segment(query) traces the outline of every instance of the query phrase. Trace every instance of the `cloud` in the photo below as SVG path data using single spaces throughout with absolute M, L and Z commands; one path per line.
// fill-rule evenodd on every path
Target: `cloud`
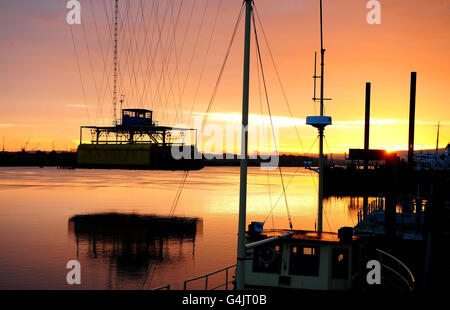
M 20 124 L 4 123 L 0 123 L 0 128 L 4 128 L 19 127 L 30 127 L 31 125 L 24 124 Z
M 306 126 L 306 120 L 302 118 L 294 118 L 283 116 L 272 116 L 272 122 L 275 127 L 281 127 Z M 242 117 L 240 113 L 208 113 L 208 121 L 226 122 L 241 123 L 241 119 Z M 370 118 L 370 125 L 380 126 L 385 125 L 408 125 L 410 120 L 396 119 L 384 119 Z M 343 128 L 352 128 L 364 126 L 366 120 L 338 120 L 340 121 L 333 120 L 332 127 Z M 249 114 L 249 123 L 263 124 L 269 126 L 272 124 L 269 116 L 265 116 L 254 114 Z M 436 122 L 416 120 L 416 125 L 437 125 Z M 450 122 L 440 122 L 441 126 L 449 126 Z M 195 115 L 204 116 L 206 113 L 194 113 Z
M 306 123 L 305 119 L 298 118 L 294 118 L 282 116 L 272 116 L 272 122 L 275 127 L 285 127 L 300 126 L 304 126 Z M 208 113 L 208 121 L 212 121 L 223 122 L 241 123 L 242 117 L 241 113 Z M 271 125 L 271 119 L 269 116 L 265 116 L 254 114 L 249 114 L 249 123 L 255 123 L 260 124 L 262 123 L 269 126 Z M 195 113 L 195 115 L 204 116 L 204 113 Z
M 90 108 L 89 105 L 83 104 L 67 104 L 64 106 L 71 108 L 77 108 L 81 109 Z

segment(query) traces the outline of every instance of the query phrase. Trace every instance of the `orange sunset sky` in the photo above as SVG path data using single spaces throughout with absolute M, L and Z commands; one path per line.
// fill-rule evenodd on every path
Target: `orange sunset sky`
M 450 140 L 450 100 L 447 93 L 450 85 L 450 0 L 381 0 L 381 25 L 369 25 L 366 20 L 368 0 L 324 0 L 324 33 L 326 53 L 325 96 L 334 99 L 326 104 L 326 114 L 333 117 L 333 126 L 327 128 L 325 152 L 340 153 L 363 146 L 364 92 L 366 82 L 372 82 L 371 147 L 392 150 L 407 149 L 408 133 L 410 72 L 418 71 L 415 148 L 435 148 L 437 123 L 441 124 L 440 147 L 445 147 Z M 66 21 L 66 0 L 2 0 L 0 4 L 0 138 L 4 137 L 6 151 L 19 150 L 29 140 L 27 150 L 75 149 L 78 143 L 80 125 L 109 125 L 112 120 L 112 54 L 110 30 L 112 17 L 112 0 L 80 0 L 82 24 L 69 26 Z M 224 58 L 242 2 L 238 0 L 120 0 L 119 52 L 120 74 L 119 93 L 125 95 L 124 107 L 153 108 L 155 119 L 168 126 L 182 123 L 193 127 L 195 117 L 202 117 L 206 111 Z M 314 52 L 320 50 L 319 31 L 319 0 L 255 0 L 294 118 L 290 116 L 259 26 L 258 27 L 272 115 L 280 131 L 280 152 L 302 152 L 294 127 L 296 124 L 305 151 L 309 150 L 316 137 L 316 130 L 303 125 L 307 115 L 315 115 L 319 107 L 312 102 L 313 88 Z M 242 20 L 207 122 L 222 125 L 240 122 L 242 88 L 243 22 Z M 252 41 L 250 122 L 263 122 L 268 126 L 267 107 L 263 108 L 264 117 L 259 117 L 260 109 L 255 47 Z

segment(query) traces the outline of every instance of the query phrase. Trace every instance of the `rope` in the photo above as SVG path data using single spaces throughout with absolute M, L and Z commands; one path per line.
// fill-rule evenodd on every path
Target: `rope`
M 140 94 L 140 89 L 138 81 L 137 83 L 137 78 L 142 71 L 142 58 L 144 54 L 144 46 L 140 47 L 140 35 L 146 27 L 145 20 L 142 16 L 144 11 L 145 6 L 141 0 L 139 0 L 139 5 L 137 9 L 136 14 L 135 20 L 133 26 L 132 36 L 129 42 L 135 42 L 134 47 L 131 43 L 130 47 L 132 55 L 132 60 L 133 76 L 132 76 L 134 80 L 130 100 L 137 102 L 138 107 L 144 108 L 142 101 L 139 100 Z M 138 23 L 139 19 L 139 24 L 136 32 L 136 26 Z M 136 65 L 137 61 L 137 70 L 135 69 Z M 144 36 L 145 40 L 148 37 Z
M 182 102 L 180 94 L 179 75 L 179 56 L 177 51 L 176 40 L 176 35 L 178 27 L 179 19 L 181 11 L 184 1 L 182 0 L 180 4 L 175 22 L 172 30 L 173 34 L 173 41 L 172 41 L 174 52 L 175 64 L 175 68 L 171 79 L 169 76 L 169 81 L 170 87 L 169 92 L 172 96 L 176 114 L 175 118 L 177 122 L 180 117 L 181 123 L 183 123 Z M 177 82 L 179 98 L 177 100 L 173 91 L 173 85 L 176 76 Z M 172 19 L 173 17 L 173 6 L 172 8 Z M 171 55 L 173 53 L 169 53 L 169 60 Z M 178 106 L 176 105 L 178 101 Z M 168 97 L 167 100 L 168 102 Z
M 280 85 L 283 95 L 286 104 L 291 118 L 294 118 L 284 87 L 279 73 L 276 65 L 275 60 L 273 55 L 265 32 L 257 9 L 255 5 L 254 7 L 256 14 L 256 16 L 258 20 L 258 24 L 259 24 L 269 53 L 272 63 L 276 73 L 278 81 Z M 294 126 L 296 133 L 298 139 L 302 150 L 304 154 L 305 154 L 302 141 L 296 124 L 294 124 Z
M 288 110 L 290 114 L 291 118 L 293 118 L 293 114 L 288 101 L 287 96 L 282 83 L 271 49 L 260 18 L 258 11 L 256 7 L 254 7 L 254 11 L 256 12 L 257 19 L 262 31 L 269 53 L 271 59 L 281 88 Z M 300 144 L 301 148 L 303 152 L 304 156 L 306 156 L 303 145 L 297 126 L 294 124 L 295 131 Z M 328 225 L 330 229 L 331 230 L 325 210 L 324 211 L 324 212 Z M 272 212 L 274 208 L 272 208 L 269 215 L 266 218 L 264 222 L 265 222 Z M 317 192 L 317 186 L 314 180 L 315 179 L 313 179 L 316 190 Z M 310 173 L 311 177 L 313 177 L 312 172 L 311 170 Z M 294 174 L 295 177 L 296 172 L 297 174 L 298 168 Z M 313 144 L 313 146 L 317 139 L 317 137 Z M 256 34 L 256 27 L 255 29 L 255 36 Z M 329 148 L 328 145 L 327 143 L 327 147 Z
M 266 223 L 267 219 L 273 214 L 273 211 L 283 196 L 283 193 L 281 193 L 278 198 L 274 205 L 272 207 L 269 213 L 266 217 L 264 221 L 262 222 Z M 286 186 L 286 191 L 288 188 L 295 176 L 298 171 L 299 169 L 300 171 L 300 167 L 297 167 L 296 171 L 294 173 L 289 180 Z
M 79 61 L 79 58 L 76 46 L 76 43 L 73 32 L 72 28 L 69 24 L 69 27 L 73 44 L 76 61 L 79 75 L 80 81 L 83 97 L 84 102 L 88 119 L 89 124 L 90 122 L 89 111 L 87 102 L 83 79 Z
M 256 24 L 253 12 L 252 17 L 254 27 L 254 31 L 257 49 L 258 53 L 259 65 L 261 70 L 261 74 L 263 82 L 266 100 L 268 111 L 270 117 L 270 121 L 273 135 L 274 143 L 277 156 L 279 156 L 279 153 L 277 145 L 273 122 L 269 101 L 268 93 L 262 61 L 261 54 L 258 37 L 256 28 Z M 278 168 L 280 176 L 285 202 L 289 223 L 290 229 L 293 230 L 293 227 L 287 199 L 286 192 L 282 170 L 278 164 Z
M 145 103 L 144 96 L 146 94 L 147 84 L 149 81 L 149 76 L 148 71 L 150 55 L 149 57 L 148 34 L 150 27 L 154 10 L 155 10 L 155 4 L 153 0 L 153 3 L 149 19 L 151 21 L 146 25 L 146 19 L 144 14 L 144 10 L 141 11 L 141 22 L 145 28 L 144 39 L 143 45 L 139 62 L 139 67 L 141 72 L 144 76 L 142 93 L 138 94 L 138 101 L 140 106 L 146 107 L 144 103 Z M 144 54 L 148 57 L 145 58 L 147 59 L 146 63 L 147 65 L 145 71 L 143 68 L 145 67 L 142 65 L 142 58 Z M 154 35 L 151 39 L 151 43 L 152 45 Z
M 141 285 L 140 289 L 143 290 L 144 288 L 149 275 L 153 268 L 153 265 L 151 264 L 147 266 L 146 270 L 146 274 L 145 274 L 143 283 Z
M 194 0 L 192 8 L 190 12 L 188 21 L 186 27 L 185 25 L 185 30 L 182 41 L 179 54 L 177 54 L 177 62 L 179 62 L 184 50 L 184 46 L 186 41 L 188 29 L 190 29 L 190 25 L 192 20 L 193 13 L 196 6 L 197 1 L 195 0 Z M 184 93 L 185 87 L 187 82 L 187 78 L 189 75 L 189 71 L 186 75 L 186 78 L 183 87 L 181 87 L 179 76 L 178 74 L 177 76 L 177 80 L 179 92 L 179 103 L 180 111 L 182 108 L 182 100 Z M 197 48 L 196 46 L 195 49 Z
M 173 41 L 171 41 L 170 44 L 166 44 L 169 46 L 164 47 L 164 44 L 161 44 L 160 52 L 162 61 L 161 68 L 161 73 L 159 74 L 159 78 L 157 82 L 157 110 L 159 110 L 158 107 L 164 103 L 164 108 L 162 113 L 161 120 L 164 120 L 164 116 L 168 123 L 168 116 L 167 109 L 168 105 L 167 100 L 162 100 L 162 96 L 168 98 L 167 93 L 171 93 L 166 91 L 166 85 L 165 87 L 166 81 L 165 68 L 168 60 L 167 55 L 167 51 L 171 46 Z M 165 15 L 163 21 L 163 27 L 159 27 L 158 23 L 159 31 L 159 42 L 163 36 L 164 30 L 164 25 L 166 20 L 169 4 L 167 6 Z M 170 20 L 167 32 L 170 30 Z M 172 54 L 170 52 L 169 56 Z
M 226 53 L 225 58 L 222 64 L 218 78 L 216 82 L 214 90 L 212 96 L 210 100 L 203 120 L 202 125 L 201 131 L 203 131 L 207 121 L 207 118 L 213 103 L 218 90 L 219 85 L 229 56 L 230 51 L 234 41 L 240 21 L 243 14 L 244 5 L 245 3 L 243 2 L 233 33 Z
M 255 6 L 255 10 L 259 25 L 260 25 L 270 57 L 272 61 L 273 66 L 275 70 L 277 77 L 279 83 L 283 94 L 284 100 L 287 106 L 291 118 L 293 118 L 293 114 L 285 91 L 282 83 L 281 78 L 276 65 L 275 60 L 268 41 L 263 25 L 260 18 L 259 13 L 256 7 Z M 294 124 L 294 128 L 296 132 L 297 137 L 304 156 L 306 157 L 308 153 L 305 153 L 302 141 L 296 124 Z M 313 174 L 311 170 L 310 173 L 311 177 L 313 177 Z M 308 154 L 310 151 L 309 149 Z
M 149 100 L 148 99 L 149 93 L 150 92 L 151 101 L 150 99 L 151 106 L 149 107 L 154 110 L 155 97 L 159 95 L 159 85 L 156 87 L 154 96 L 152 93 L 151 86 L 152 76 L 156 75 L 155 62 L 156 58 L 157 50 L 161 44 L 161 35 L 158 34 L 154 52 L 152 54 L 152 48 L 154 39 L 156 36 L 157 31 L 160 31 L 159 26 L 158 19 L 159 5 L 158 1 L 156 8 L 153 6 L 155 13 L 155 20 L 152 28 L 154 29 L 152 33 L 152 37 L 149 46 L 147 43 L 147 61 L 146 76 L 148 76 L 148 87 L 144 87 L 145 97 L 145 101 Z M 151 66 L 149 61 L 151 58 Z
M 183 175 L 182 179 L 180 183 L 176 194 L 170 210 L 169 212 L 169 216 L 173 216 L 173 214 L 174 214 L 180 198 L 184 186 L 186 182 L 186 180 L 188 176 L 189 170 L 186 170 Z
M 97 95 L 97 99 L 100 99 L 99 92 L 93 66 L 90 49 L 89 46 L 85 29 L 84 23 L 81 23 L 81 26 L 84 39 L 86 47 L 88 58 L 90 66 L 93 79 L 94 87 L 95 90 Z
M 135 17 L 131 20 L 131 30 L 129 32 L 130 39 L 126 40 L 131 44 L 124 44 L 127 35 L 125 30 L 122 32 L 124 33 L 123 40 L 123 44 L 127 46 L 126 51 L 126 55 L 129 62 L 131 66 L 129 77 L 129 87 L 131 91 L 129 98 L 132 103 L 139 92 L 139 84 L 137 81 L 137 77 L 139 73 L 139 67 L 136 71 L 136 57 L 141 58 L 143 53 L 141 51 L 141 57 L 139 57 L 139 51 L 138 53 L 139 45 L 139 41 L 137 35 L 141 32 L 142 26 L 142 20 L 140 18 L 142 14 L 138 14 L 143 11 L 142 0 L 139 4 L 140 8 L 137 8 Z M 129 22 L 130 20 L 129 15 L 130 7 L 127 2 L 128 7 L 127 12 L 127 16 Z M 136 34 L 136 24 L 138 26 L 138 30 Z M 129 29 L 130 24 L 126 24 Z M 141 21 L 138 25 L 138 20 L 141 20 Z
M 221 67 L 219 75 L 211 98 L 209 102 L 208 107 L 203 120 L 201 131 L 202 132 L 206 123 L 208 114 L 209 114 L 210 110 L 215 98 L 218 88 L 219 87 L 224 70 L 227 63 L 228 57 L 235 38 L 238 27 L 243 13 L 244 3 L 243 3 L 234 29 L 230 43 L 227 49 L 225 57 Z M 179 201 L 180 196 L 189 173 L 188 169 L 184 175 L 181 182 L 173 203 L 169 213 L 170 216 L 174 214 Z
M 102 107 L 107 94 L 110 94 L 111 103 L 113 99 L 111 87 L 109 82 L 110 80 L 110 73 L 112 69 L 112 65 L 108 71 L 107 66 L 106 58 L 103 54 L 104 72 L 107 71 L 102 79 L 102 85 L 106 76 L 106 87 L 104 88 L 104 92 L 100 101 L 97 105 L 95 120 L 96 124 L 100 116 L 103 121 Z M 113 39 L 113 34 L 110 20 L 105 0 L 103 0 L 103 5 L 107 23 L 110 34 L 109 35 L 109 39 L 106 50 L 105 55 L 108 54 L 109 50 L 112 45 Z M 91 7 L 92 13 L 94 17 L 94 23 L 95 21 L 95 16 L 94 11 L 92 5 Z M 100 41 L 99 36 L 97 31 L 98 40 Z
M 104 51 L 103 52 L 103 47 L 98 29 L 97 20 L 94 10 L 92 2 L 92 0 L 90 0 L 90 4 L 91 12 L 97 37 L 98 44 L 100 49 L 100 53 L 102 58 L 103 66 L 103 70 L 102 77 L 100 85 L 99 98 L 98 97 L 96 116 L 96 122 L 97 120 L 98 110 L 99 106 L 103 105 L 104 96 L 102 96 L 105 79 L 106 78 L 105 89 L 106 91 L 108 87 L 109 88 L 110 94 L 112 94 L 109 83 L 109 73 L 107 69 L 107 64 Z M 106 53 L 108 53 L 109 49 L 109 43 L 107 48 Z M 111 95 L 111 100 L 112 100 L 112 96 Z M 109 27 L 109 22 L 108 25 Z
M 283 194 L 280 194 L 280 195 L 275 203 L 272 207 L 269 213 L 266 217 L 264 221 L 265 224 L 266 222 L 269 217 L 269 216 L 273 214 L 273 211 L 277 205 Z M 294 173 L 289 180 L 288 185 L 287 183 L 286 190 L 287 190 L 289 186 L 299 170 L 300 170 L 300 167 L 296 167 L 298 168 L 294 171 Z M 306 154 L 308 154 L 311 150 L 315 144 L 318 139 L 318 136 L 317 136 Z M 313 183 L 317 192 L 318 189 L 317 188 L 317 183 L 316 185 L 315 180 L 312 173 L 310 173 L 311 178 L 312 176 Z
M 258 87 L 259 101 L 261 117 L 262 116 L 264 115 L 263 110 L 262 102 L 261 87 L 260 74 L 260 70 L 259 66 L 255 66 L 257 67 Z M 267 178 L 267 185 L 269 197 L 269 212 L 271 211 L 272 205 L 272 197 L 270 187 L 270 180 L 269 171 L 267 168 L 266 172 Z M 266 141 L 264 122 L 262 118 L 261 124 L 262 122 L 263 132 L 263 140 Z M 273 214 L 272 212 L 272 227 L 274 231 L 275 229 L 275 225 L 274 221 Z M 256 56 L 256 60 L 258 57 L 258 53 L 256 49 L 255 50 Z
M 202 16 L 200 20 L 200 24 L 197 32 L 193 50 L 190 59 L 183 85 L 181 92 L 181 96 L 183 96 L 185 91 L 186 86 L 190 75 L 190 73 L 195 56 L 198 46 L 199 39 L 203 25 L 206 14 L 207 8 L 209 1 L 209 0 L 205 3 L 205 7 L 203 11 Z M 191 13 L 187 28 L 190 26 L 192 15 L 193 10 L 196 4 L 195 0 L 194 3 Z M 185 34 L 185 39 L 186 37 L 186 32 Z M 184 39 L 183 41 L 183 46 L 184 44 Z
M 202 66 L 199 78 L 195 92 L 188 120 L 190 121 L 198 94 L 200 86 L 203 76 L 206 65 L 206 61 L 207 61 L 212 41 L 218 18 L 222 3 L 222 0 L 219 0 L 219 3 L 212 28 L 209 39 L 204 59 L 203 60 Z
M 163 59 L 160 80 L 162 79 L 163 83 L 163 90 L 169 89 L 165 93 L 164 98 L 165 108 L 164 113 L 166 117 L 167 122 L 169 121 L 168 116 L 168 110 L 169 100 L 172 96 L 176 112 L 176 121 L 178 121 L 178 112 L 176 104 L 175 96 L 173 92 L 173 79 L 175 78 L 170 79 L 169 74 L 169 68 L 168 64 L 172 56 L 173 46 L 175 46 L 175 37 L 176 29 L 178 24 L 179 14 L 178 15 L 176 21 L 174 21 L 173 8 L 173 3 L 172 1 L 171 17 L 167 31 L 167 37 L 169 37 L 169 33 L 171 33 L 171 24 L 173 31 L 173 39 L 170 40 L 166 47 L 166 51 L 162 51 L 162 55 Z M 175 61 L 177 66 L 177 55 L 175 49 Z M 175 69 L 174 77 L 175 77 L 176 71 Z M 166 85 L 169 83 L 169 86 Z

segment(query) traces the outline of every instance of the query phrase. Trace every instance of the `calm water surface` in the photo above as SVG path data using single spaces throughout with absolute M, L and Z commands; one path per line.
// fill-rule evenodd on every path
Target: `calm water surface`
M 190 172 L 175 212 L 177 216 L 200 217 L 202 222 L 194 238 L 164 238 L 143 248 L 134 244 L 115 244 L 109 240 L 97 240 L 93 248 L 93 241 L 88 238 L 77 239 L 69 222 L 70 217 L 76 215 L 108 212 L 168 215 L 184 172 L 107 170 L 62 170 L 54 168 L 0 168 L 0 289 L 140 289 L 146 279 L 144 288 L 154 288 L 168 283 L 175 289 L 182 288 L 184 280 L 204 274 L 235 263 L 239 188 L 239 167 L 209 167 L 200 171 Z M 256 168 L 249 168 L 247 221 L 263 221 L 267 218 L 266 227 L 288 228 L 287 212 L 281 188 L 278 170 L 268 172 Z M 317 175 L 302 168 L 284 168 L 283 172 L 287 186 L 288 203 L 295 229 L 314 229 L 317 208 Z M 357 208 L 349 207 L 349 198 L 330 198 L 325 201 L 324 229 L 334 231 L 343 226 L 355 226 L 357 219 Z M 81 262 L 81 286 L 66 285 L 66 263 L 73 258 Z M 269 209 L 278 201 L 270 216 Z M 212 278 L 211 282 L 223 280 Z M 202 284 L 193 283 L 192 287 Z

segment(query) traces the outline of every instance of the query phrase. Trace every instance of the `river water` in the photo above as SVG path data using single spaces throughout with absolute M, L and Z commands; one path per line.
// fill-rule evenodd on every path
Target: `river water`
M 153 288 L 168 284 L 174 289 L 181 289 L 185 280 L 235 264 L 239 191 L 239 167 L 208 167 L 199 171 L 190 171 L 175 211 L 176 216 L 199 217 L 201 221 L 194 238 L 166 238 L 148 249 L 136 248 L 123 249 L 123 245 L 113 246 L 109 240 L 97 240 L 93 251 L 93 242 L 88 238 L 77 238 L 69 222 L 69 218 L 75 215 L 105 213 L 109 212 L 167 216 L 172 205 L 184 172 L 109 170 L 64 170 L 53 168 L 0 168 L 0 289 L 128 289 Z M 266 220 L 265 228 L 289 228 L 289 223 L 278 170 L 268 172 L 251 166 L 248 177 L 248 193 L 247 222 Z M 300 168 L 282 168 L 288 203 L 294 229 L 314 230 L 317 213 L 317 177 L 314 172 Z M 324 201 L 324 230 L 336 232 L 341 226 L 355 226 L 359 204 L 350 203 L 351 199 L 332 197 Z M 66 281 L 66 262 L 77 259 L 81 265 L 81 285 L 68 285 Z M 224 275 L 219 275 L 210 279 L 210 284 L 224 282 Z M 201 288 L 204 283 L 192 282 L 189 287 Z M 271 215 L 269 209 L 276 204 Z

